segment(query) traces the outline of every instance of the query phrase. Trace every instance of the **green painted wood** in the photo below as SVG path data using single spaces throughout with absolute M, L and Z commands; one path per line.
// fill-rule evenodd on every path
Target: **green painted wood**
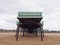
M 17 21 L 16 23 L 18 26 L 19 22 L 19 21 Z
M 42 12 L 18 12 L 18 18 L 42 18 Z

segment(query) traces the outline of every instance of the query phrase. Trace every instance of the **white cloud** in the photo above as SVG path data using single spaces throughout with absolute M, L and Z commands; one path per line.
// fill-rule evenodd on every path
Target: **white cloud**
M 0 28 L 3 29 L 16 29 L 16 24 L 17 18 L 16 14 L 15 16 L 13 15 L 1 14 L 0 15 L 1 15 L 0 19 L 1 17 L 0 22 Z M 15 22 L 10 22 L 13 21 Z M 8 22 L 8 20 L 9 20 L 9 21 Z
M 59 29 L 60 25 L 60 20 L 59 22 L 60 18 L 60 12 L 56 11 L 52 13 L 43 17 L 46 17 L 44 18 L 45 22 L 44 28 L 50 29 L 51 30 L 56 29 L 54 30 L 59 30 L 60 28 Z

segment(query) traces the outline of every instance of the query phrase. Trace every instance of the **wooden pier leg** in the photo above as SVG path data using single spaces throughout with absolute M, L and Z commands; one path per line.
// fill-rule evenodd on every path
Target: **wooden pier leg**
M 38 33 L 36 29 L 36 36 L 38 35 L 37 32 Z
M 41 28 L 42 30 L 42 34 L 44 38 L 44 33 L 43 26 Z
M 43 34 L 41 30 L 41 41 L 43 41 Z
M 19 26 L 17 26 L 16 35 L 16 42 L 18 40 L 19 28 Z
M 41 41 L 43 41 L 43 31 L 41 26 Z
M 24 37 L 24 33 L 25 31 L 23 27 L 23 29 L 23 35 Z
M 21 35 L 21 28 L 19 28 L 20 35 L 19 33 L 20 37 Z
M 44 29 L 43 31 L 43 38 L 44 36 Z

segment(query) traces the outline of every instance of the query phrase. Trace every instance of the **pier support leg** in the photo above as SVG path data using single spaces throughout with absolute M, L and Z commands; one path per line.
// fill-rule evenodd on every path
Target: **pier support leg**
M 42 27 L 40 27 L 41 33 L 41 41 L 43 41 L 43 34 L 44 36 L 43 32 Z
M 36 36 L 38 35 L 37 32 L 38 33 L 36 29 Z
M 17 26 L 16 35 L 16 42 L 18 40 L 19 28 L 19 26 Z

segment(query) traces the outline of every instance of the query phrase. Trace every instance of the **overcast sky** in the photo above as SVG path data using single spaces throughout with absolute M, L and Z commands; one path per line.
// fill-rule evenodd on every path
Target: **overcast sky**
M 44 29 L 55 30 L 60 30 L 60 0 L 0 0 L 0 28 L 3 29 L 1 28 L 6 29 L 16 29 L 16 23 L 17 19 L 18 11 L 42 11 L 43 13 Z

